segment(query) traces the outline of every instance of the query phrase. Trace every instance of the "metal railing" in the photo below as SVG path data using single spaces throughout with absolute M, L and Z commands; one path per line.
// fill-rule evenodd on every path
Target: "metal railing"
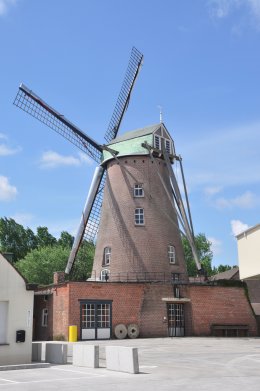
M 118 282 L 137 282 L 170 283 L 176 285 L 186 285 L 192 283 L 203 283 L 208 282 L 204 275 L 200 275 L 193 277 L 188 277 L 186 273 L 180 273 L 158 272 L 121 272 L 115 273 L 109 272 L 106 274 L 101 275 L 95 271 L 93 271 L 88 281 Z

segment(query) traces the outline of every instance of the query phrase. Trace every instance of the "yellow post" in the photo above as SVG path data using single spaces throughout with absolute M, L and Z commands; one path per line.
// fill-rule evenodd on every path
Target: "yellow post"
M 69 326 L 69 342 L 77 342 L 77 327 L 76 325 L 73 325 Z

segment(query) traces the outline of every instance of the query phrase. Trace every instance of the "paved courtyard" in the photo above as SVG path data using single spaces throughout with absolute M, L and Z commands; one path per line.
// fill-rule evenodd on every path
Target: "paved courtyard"
M 221 338 L 160 338 L 158 339 L 147 339 L 100 341 L 96 343 L 100 345 L 100 362 L 101 368 L 95 369 L 88 369 L 81 367 L 76 367 L 70 364 L 53 366 L 46 368 L 0 371 L 0 391 L 7 390 L 13 391 L 20 390 L 63 390 L 112 391 L 123 390 L 162 391 L 166 390 L 235 391 L 239 389 L 251 391 L 260 391 L 260 338 L 225 339 Z M 138 347 L 139 355 L 140 374 L 129 374 L 105 370 L 105 360 L 104 349 L 106 345 L 118 345 Z M 69 362 L 71 359 L 72 344 L 69 344 Z M 90 345 L 94 342 L 85 342 Z

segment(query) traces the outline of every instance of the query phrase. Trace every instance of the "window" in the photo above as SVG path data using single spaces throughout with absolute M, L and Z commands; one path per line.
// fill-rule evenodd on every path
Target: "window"
M 105 247 L 104 249 L 103 260 L 103 264 L 101 265 L 105 266 L 110 264 L 111 258 L 111 247 Z
M 161 146 L 160 137 L 157 135 L 155 135 L 154 138 L 154 144 L 155 148 L 160 149 L 162 148 L 160 148 Z
M 110 274 L 110 273 L 109 269 L 103 269 L 101 272 L 100 276 L 100 280 L 103 281 L 108 281 Z
M 46 308 L 45 307 L 42 311 L 42 327 L 47 327 L 48 325 L 48 309 Z
M 156 135 L 154 135 L 154 147 L 157 149 L 161 150 L 162 148 L 162 143 L 164 143 L 165 149 L 168 154 L 171 154 L 172 152 L 172 143 L 170 139 L 167 139 L 163 137 Z
M 168 154 L 172 153 L 171 152 L 171 145 L 170 140 L 165 139 L 165 149 Z
M 97 307 L 97 327 L 100 328 L 109 328 L 110 326 L 110 304 L 98 304 Z
M 173 245 L 169 245 L 168 248 L 168 255 L 169 261 L 171 264 L 175 264 L 176 260 L 175 247 Z
M 138 225 L 144 225 L 144 209 L 142 208 L 136 208 L 135 211 L 135 224 Z
M 93 304 L 85 304 L 83 305 L 82 306 L 82 328 L 94 328 L 95 326 L 95 305 Z
M 180 281 L 180 274 L 178 273 L 172 273 L 172 280 L 173 282 Z
M 144 193 L 143 184 L 135 184 L 134 187 L 134 197 L 144 197 Z
M 173 288 L 174 293 L 174 297 L 176 298 L 180 298 L 180 288 L 178 286 L 174 286 L 174 290 Z
M 6 344 L 7 342 L 7 324 L 8 306 L 8 302 L 6 301 L 0 301 L 0 344 Z

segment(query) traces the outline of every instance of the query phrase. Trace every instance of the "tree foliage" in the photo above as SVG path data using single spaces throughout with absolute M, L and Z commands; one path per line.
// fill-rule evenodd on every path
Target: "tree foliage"
M 21 225 L 16 223 L 14 219 L 0 218 L 0 252 L 9 252 L 13 254 L 13 260 L 17 268 L 29 283 L 34 283 L 46 285 L 53 283 L 53 273 L 56 271 L 63 271 L 65 270 L 71 247 L 74 239 L 72 235 L 65 231 L 62 232 L 58 240 L 50 234 L 47 227 L 38 227 L 36 234 L 29 228 L 25 228 Z M 85 241 L 83 241 L 74 264 L 73 270 L 68 278 L 72 280 L 86 280 L 91 274 L 95 248 L 93 244 Z
M 208 276 L 212 274 L 212 269 L 211 264 L 213 256 L 211 249 L 211 242 L 206 238 L 205 234 L 201 233 L 195 236 L 195 243 L 197 250 L 199 259 L 202 267 Z M 182 237 L 182 241 L 185 259 L 187 267 L 188 275 L 191 276 L 197 276 L 198 272 L 193 256 L 191 248 L 189 243 L 186 237 Z
M 13 254 L 13 261 L 16 262 L 21 259 L 22 259 L 32 250 L 46 246 L 51 246 L 57 244 L 57 239 L 50 234 L 47 227 L 38 227 L 36 235 L 30 228 L 25 228 L 21 225 L 11 218 L 10 219 L 6 218 L 0 218 L 0 252 L 9 252 Z M 62 236 L 66 236 L 64 232 Z M 66 233 L 68 235 L 72 238 L 70 234 Z
M 42 247 L 33 250 L 26 255 L 24 259 L 17 262 L 16 267 L 28 282 L 43 285 L 47 285 L 53 283 L 53 273 L 56 271 L 64 271 L 67 263 L 70 251 L 70 247 L 65 247 L 57 243 L 56 245 Z M 80 249 L 71 274 L 68 278 L 71 280 L 75 280 L 80 281 L 85 280 L 90 276 L 92 268 L 94 253 L 94 246 L 88 242 L 84 242 Z
M 14 219 L 0 218 L 0 252 L 9 252 L 13 254 L 13 258 L 14 262 L 25 257 L 28 252 L 33 249 L 37 247 L 37 239 L 34 234 L 32 230 L 28 228 L 26 229 L 20 224 L 16 223 Z
M 211 249 L 211 242 L 206 238 L 205 234 L 199 233 L 195 238 L 195 244 L 197 249 L 198 255 L 201 265 L 205 272 L 207 276 L 211 276 L 231 269 L 232 267 L 228 265 L 224 265 L 220 264 L 220 265 L 216 267 L 212 267 L 212 263 L 213 253 Z M 197 276 L 198 272 L 192 253 L 192 251 L 188 241 L 186 237 L 182 237 L 182 242 L 184 251 L 184 255 L 187 267 L 188 275 L 191 276 Z

